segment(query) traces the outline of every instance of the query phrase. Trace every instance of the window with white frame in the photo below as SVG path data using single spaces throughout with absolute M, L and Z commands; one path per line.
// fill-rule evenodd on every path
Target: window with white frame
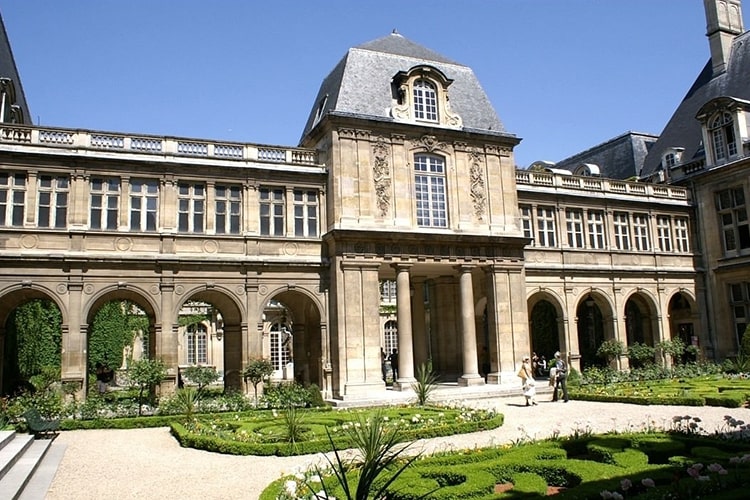
M 283 236 L 285 229 L 284 221 L 285 217 L 285 192 L 284 188 L 272 188 L 264 187 L 259 189 L 260 209 L 260 229 L 261 235 Z
M 532 212 L 532 207 L 527 205 L 521 205 L 520 208 L 520 213 L 521 225 L 523 232 L 524 237 L 533 239 Z
M 672 237 L 671 220 L 669 216 L 661 215 L 656 217 L 657 238 L 660 252 L 672 252 Z
M 675 235 L 676 251 L 686 253 L 690 251 L 689 238 L 689 232 L 688 219 L 684 217 L 680 217 L 675 219 Z
M 215 219 L 215 230 L 217 234 L 239 234 L 241 227 L 241 191 L 240 185 L 216 185 L 214 189 Z
M 584 248 L 583 221 L 583 214 L 581 209 L 567 209 L 565 213 L 566 215 L 566 225 L 568 241 L 568 246 L 572 248 Z
M 750 248 L 750 226 L 748 222 L 744 191 L 743 187 L 737 187 L 723 190 L 718 192 L 716 196 L 717 211 L 719 216 L 722 229 L 724 248 L 724 252 L 733 252 L 743 250 Z
M 397 299 L 397 285 L 395 280 L 381 280 L 381 302 L 386 303 L 396 303 Z
M 385 323 L 384 328 L 384 350 L 386 354 L 386 359 L 393 351 L 393 349 L 398 349 L 398 338 L 397 321 L 390 320 Z
M 593 249 L 601 249 L 605 248 L 604 214 L 602 211 L 597 211 L 589 210 L 587 213 L 587 226 L 589 247 Z
M 67 176 L 60 176 L 43 174 L 38 177 L 39 192 L 38 193 L 38 212 L 37 223 L 39 227 L 47 227 L 62 228 L 66 227 L 67 221 L 67 214 L 69 195 L 69 180 Z
M 24 225 L 26 186 L 26 175 L 19 173 L 0 172 L 0 225 L 9 227 L 14 226 L 19 227 Z
M 737 147 L 734 130 L 734 121 L 730 112 L 723 112 L 714 118 L 709 124 L 709 132 L 713 146 L 714 158 L 717 162 L 737 155 Z
M 635 248 L 640 251 L 650 251 L 650 240 L 648 222 L 648 214 L 637 213 L 633 215 L 633 239 L 635 244 Z
M 130 229 L 134 231 L 156 231 L 157 225 L 159 186 L 158 180 L 152 179 L 132 179 L 130 182 Z
M 95 229 L 118 230 L 119 224 L 120 179 L 111 177 L 92 177 L 90 181 L 90 228 Z
M 615 243 L 615 247 L 620 250 L 630 250 L 630 244 L 629 217 L 628 213 L 622 212 L 615 212 L 613 215 L 613 222 Z
M 443 158 L 435 155 L 417 154 L 414 162 L 415 176 L 415 190 L 417 225 L 423 227 L 447 227 L 447 214 L 445 168 L 445 163 Z
M 536 223 L 537 229 L 537 245 L 545 247 L 554 247 L 556 243 L 555 207 L 550 207 L 538 206 L 537 209 Z
M 413 87 L 414 107 L 414 115 L 417 120 L 421 120 L 434 122 L 438 122 L 437 103 L 437 93 L 435 85 L 430 81 L 423 79 L 415 80 Z
M 315 190 L 293 189 L 293 196 L 294 224 L 295 236 L 302 237 L 318 237 L 318 192 Z
M 178 185 L 178 231 L 185 233 L 203 233 L 205 226 L 205 185 L 202 183 L 196 183 L 180 182 Z
M 292 334 L 286 325 L 279 323 L 275 323 L 271 328 L 270 335 L 271 361 L 275 370 L 283 370 L 292 360 L 292 353 L 293 339 Z
M 187 363 L 191 365 L 202 364 L 207 364 L 208 362 L 207 350 L 208 338 L 206 325 L 202 323 L 197 323 L 188 326 L 186 330 Z

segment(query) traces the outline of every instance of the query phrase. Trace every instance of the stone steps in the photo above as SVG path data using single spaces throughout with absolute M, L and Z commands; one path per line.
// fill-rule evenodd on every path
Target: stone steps
M 14 431 L 0 431 L 0 500 L 40 500 L 45 497 L 55 473 L 64 453 L 64 445 L 54 446 L 54 439 L 35 439 L 33 435 L 27 434 L 20 434 Z

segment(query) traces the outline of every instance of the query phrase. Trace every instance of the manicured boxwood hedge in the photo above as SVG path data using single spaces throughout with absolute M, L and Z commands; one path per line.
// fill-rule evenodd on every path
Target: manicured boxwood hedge
M 705 464 L 704 474 L 708 474 L 708 464 L 719 463 L 731 472 L 722 491 L 711 493 L 730 496 L 741 490 L 746 496 L 750 481 L 750 463 L 730 464 L 730 458 L 744 455 L 750 451 L 750 444 L 724 441 L 703 437 L 662 433 L 610 434 L 553 440 L 520 445 L 447 453 L 417 460 L 390 486 L 388 496 L 389 500 L 415 500 L 430 492 L 429 499 L 440 500 L 458 499 L 467 500 L 484 500 L 547 495 L 548 486 L 564 488 L 555 498 L 599 499 L 603 490 L 618 491 L 624 478 L 633 484 L 628 496 L 646 492 L 640 481 L 646 478 L 653 480 L 658 491 L 652 491 L 657 499 L 675 493 L 674 498 L 683 498 L 685 488 L 703 487 L 685 473 L 685 467 L 700 462 Z M 261 500 L 276 499 L 287 477 L 274 482 L 262 493 Z M 512 483 L 514 489 L 500 496 L 495 493 L 495 486 L 503 483 Z M 332 494 L 338 498 L 341 492 L 334 487 Z
M 173 420 L 170 424 L 171 432 L 182 446 L 208 451 L 234 455 L 287 456 L 327 452 L 331 451 L 331 444 L 327 436 L 322 435 L 315 439 L 298 441 L 294 443 L 282 442 L 244 442 L 213 436 L 207 436 L 192 432 L 183 424 Z M 500 427 L 503 423 L 505 417 L 501 414 L 495 414 L 486 419 L 467 421 L 432 426 L 427 425 L 412 429 L 403 429 L 400 433 L 401 441 L 409 441 L 488 430 Z M 353 447 L 354 443 L 349 439 L 345 432 L 332 438 L 337 449 L 345 449 Z M 330 426 L 340 425 L 341 421 L 348 421 L 348 417 L 332 412 Z M 412 408 L 401 411 L 420 412 L 425 413 L 426 409 L 421 410 Z M 232 416 L 219 417 L 234 422 L 238 421 Z

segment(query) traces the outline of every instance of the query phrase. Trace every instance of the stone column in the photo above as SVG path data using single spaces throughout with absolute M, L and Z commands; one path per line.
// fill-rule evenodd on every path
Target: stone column
M 87 342 L 88 325 L 81 316 L 83 285 L 82 281 L 75 279 L 68 283 L 68 325 L 63 325 L 62 334 L 61 380 L 65 382 L 75 382 L 80 383 L 81 392 L 78 394 L 85 397 L 86 392 L 87 358 Z
M 412 320 L 414 352 L 414 358 L 415 366 L 427 363 L 429 359 L 428 342 L 425 318 L 424 291 L 425 284 L 423 280 L 414 280 L 412 277 L 412 283 L 414 287 L 414 294 L 412 297 Z
M 463 375 L 458 378 L 458 385 L 463 386 L 484 385 L 484 378 L 479 375 L 478 366 L 476 334 L 476 330 L 474 318 L 474 302 L 471 270 L 472 266 L 459 266 L 459 282 L 460 322 L 462 345 L 462 363 Z
M 413 382 L 415 382 L 414 373 L 414 353 L 412 331 L 411 295 L 409 269 L 412 266 L 397 264 L 393 266 L 396 270 L 397 296 L 398 349 L 398 379 L 394 381 L 393 388 L 400 391 L 409 390 Z

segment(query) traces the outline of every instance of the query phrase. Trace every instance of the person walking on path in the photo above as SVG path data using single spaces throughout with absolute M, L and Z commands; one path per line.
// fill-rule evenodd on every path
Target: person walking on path
M 522 365 L 517 375 L 522 379 L 522 388 L 526 401 L 526 406 L 537 405 L 535 397 L 536 391 L 535 384 L 535 380 L 533 376 L 533 369 L 531 365 L 529 356 L 524 356 L 522 360 Z
M 554 354 L 555 360 L 555 383 L 552 402 L 558 401 L 558 390 L 562 390 L 563 401 L 567 403 L 569 401 L 566 382 L 568 371 L 567 363 L 563 360 L 560 352 L 559 351 Z

